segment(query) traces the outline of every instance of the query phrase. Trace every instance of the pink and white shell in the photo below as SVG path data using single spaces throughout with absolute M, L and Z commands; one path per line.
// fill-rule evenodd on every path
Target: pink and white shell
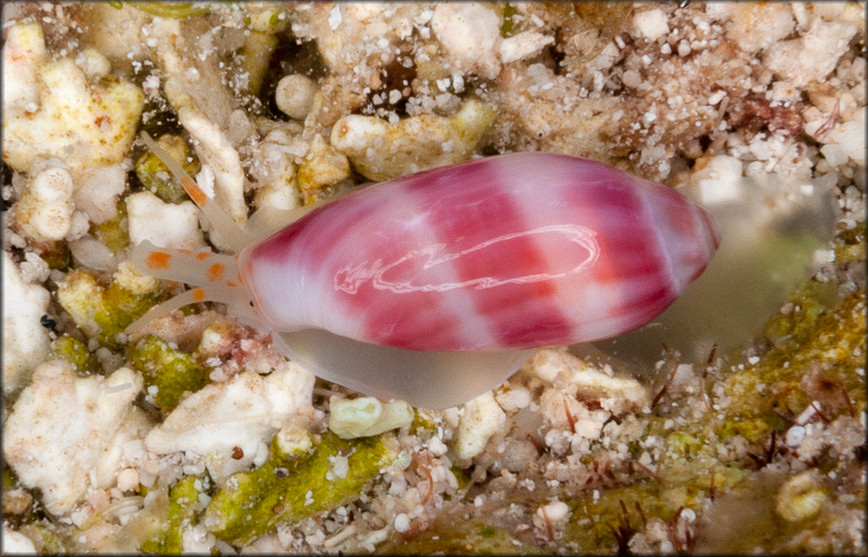
M 718 246 L 717 229 L 708 214 L 679 193 L 597 162 L 558 154 L 520 153 L 486 158 L 417 174 L 373 185 L 314 211 L 240 254 L 241 276 L 259 311 L 278 331 L 321 329 L 368 343 L 413 350 L 480 351 L 527 348 L 591 341 L 617 335 L 646 323 L 668 306 L 704 269 Z

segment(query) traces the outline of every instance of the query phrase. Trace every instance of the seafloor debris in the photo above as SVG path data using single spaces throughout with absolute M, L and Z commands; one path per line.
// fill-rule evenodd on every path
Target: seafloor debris
M 866 552 L 865 245 L 865 21 L 862 3 L 529 3 L 20 2 L 4 4 L 3 67 L 3 357 L 3 530 L 4 552 L 291 552 L 862 553 Z M 226 251 L 230 243 L 213 232 L 178 186 L 134 138 L 141 129 L 157 137 L 237 223 L 263 230 L 366 182 L 498 153 L 542 150 L 596 159 L 679 189 L 763 240 L 722 259 L 728 270 L 752 268 L 735 293 L 708 288 L 684 333 L 670 323 L 638 333 L 654 340 L 631 352 L 627 337 L 596 345 L 544 348 L 499 388 L 443 411 L 412 410 L 403 400 L 372 403 L 347 389 L 318 379 L 280 354 L 267 337 L 231 318 L 219 304 L 201 304 L 156 320 L 128 339 L 123 328 L 180 286 L 136 273 L 129 260 L 130 246 L 146 238 L 160 246 Z M 751 314 L 728 311 L 757 292 L 769 306 L 751 304 Z

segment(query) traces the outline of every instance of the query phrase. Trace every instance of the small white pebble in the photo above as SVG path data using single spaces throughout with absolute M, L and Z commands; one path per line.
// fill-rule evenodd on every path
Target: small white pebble
M 343 16 L 342 11 L 342 7 L 339 5 L 333 8 L 329 13 L 328 20 L 329 26 L 332 31 L 336 30 L 342 21 Z
M 132 491 L 139 485 L 140 479 L 138 471 L 133 468 L 125 468 L 118 473 L 117 478 L 117 485 L 120 490 L 125 491 Z
M 298 120 L 303 120 L 311 110 L 315 96 L 318 91 L 318 87 L 314 81 L 301 74 L 292 74 L 284 77 L 280 80 L 275 91 L 275 101 L 279 109 L 292 118 Z
M 790 428 L 787 432 L 785 438 L 785 442 L 787 446 L 792 447 L 796 447 L 800 445 L 804 439 L 806 434 L 806 429 L 802 426 L 797 425 Z
M 666 16 L 661 9 L 653 9 L 636 13 L 633 18 L 633 25 L 639 35 L 651 41 L 654 41 L 663 36 L 669 33 L 669 29 Z
M 540 506 L 536 511 L 533 518 L 533 522 L 536 527 L 543 531 L 562 529 L 569 520 L 570 512 L 569 506 L 560 501 L 556 501 Z
M 808 423 L 812 419 L 816 412 L 819 407 L 819 403 L 815 402 L 808 405 L 800 414 L 796 419 L 796 424 L 803 425 Z
M 394 525 L 396 531 L 402 533 L 408 531 L 410 526 L 410 521 L 408 515 L 405 513 L 399 513 L 395 518 Z
M 849 156 L 838 143 L 830 143 L 823 146 L 820 151 L 830 166 L 837 167 L 847 163 Z
M 708 99 L 708 103 L 711 105 L 717 105 L 727 94 L 725 90 L 719 90 L 712 94 Z
M 427 447 L 430 452 L 435 456 L 441 456 L 445 454 L 448 450 L 448 448 L 438 436 L 433 436 L 427 443 Z

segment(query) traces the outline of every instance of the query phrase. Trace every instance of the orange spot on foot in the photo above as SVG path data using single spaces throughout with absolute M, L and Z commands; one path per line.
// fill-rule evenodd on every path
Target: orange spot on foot
M 206 272 L 206 278 L 210 281 L 215 281 L 220 280 L 223 276 L 225 269 L 224 265 L 219 263 L 214 263 Z
M 209 258 L 212 254 L 209 252 L 201 252 L 197 254 L 196 255 L 196 259 L 201 261 L 202 260 Z
M 193 297 L 196 301 L 200 301 L 204 300 L 205 296 L 205 291 L 201 288 L 197 288 L 192 291 L 193 293 Z
M 237 287 L 237 283 L 234 281 L 229 281 L 225 284 L 230 287 Z
M 181 183 L 196 205 L 200 207 L 204 207 L 208 200 L 208 198 L 205 194 L 192 179 L 188 177 L 183 177 Z
M 150 253 L 145 260 L 147 266 L 152 269 L 169 269 L 171 256 L 169 253 L 155 251 Z

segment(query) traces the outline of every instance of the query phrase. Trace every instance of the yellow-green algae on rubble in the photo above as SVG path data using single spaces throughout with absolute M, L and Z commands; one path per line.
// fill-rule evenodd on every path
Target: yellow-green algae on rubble
M 658 434 L 664 438 L 664 449 L 653 476 L 630 485 L 598 490 L 596 494 L 584 492 L 569 500 L 572 515 L 565 536 L 567 546 L 584 552 L 616 550 L 622 528 L 632 535 L 652 518 L 662 519 L 669 529 L 674 548 L 688 550 L 704 540 L 681 538 L 672 524 L 681 507 L 692 509 L 698 517 L 708 503 L 728 492 L 726 504 L 738 513 L 759 513 L 765 526 L 761 530 L 745 524 L 751 539 L 732 539 L 724 545 L 705 546 L 715 551 L 749 551 L 758 548 L 773 551 L 815 551 L 819 549 L 811 539 L 822 539 L 833 527 L 838 515 L 831 508 L 793 523 L 783 520 L 772 511 L 782 480 L 766 472 L 757 472 L 777 456 L 766 452 L 774 447 L 771 435 L 774 430 L 779 448 L 790 421 L 817 397 L 804 378 L 821 372 L 820 386 L 828 387 L 830 399 L 838 403 L 827 403 L 826 420 L 854 414 L 854 421 L 865 408 L 866 297 L 864 288 L 847 296 L 830 308 L 826 305 L 834 297 L 823 284 L 813 279 L 790 297 L 805 311 L 796 312 L 784 327 L 778 314 L 769 321 L 774 330 L 796 331 L 784 348 L 772 348 L 756 362 L 720 379 L 727 402 L 705 413 L 703 418 L 666 431 L 663 416 L 652 416 L 643 438 Z M 757 459 L 728 460 L 720 449 L 739 435 L 748 440 Z M 844 510 L 865 508 L 864 482 L 845 486 L 846 495 L 834 504 Z M 834 469 L 838 462 L 815 462 L 816 469 Z M 821 481 L 814 491 L 826 493 Z
M 156 387 L 154 398 L 156 405 L 162 409 L 170 409 L 176 407 L 185 391 L 196 392 L 209 382 L 209 369 L 199 363 L 194 355 L 174 349 L 157 337 L 149 335 L 138 341 L 130 351 L 128 358 L 135 368 L 142 373 L 146 388 Z
M 864 477 L 864 466 L 855 455 L 824 455 L 810 464 L 811 489 L 787 502 L 783 496 L 786 477 L 766 466 L 780 456 L 785 434 L 795 417 L 815 400 L 821 399 L 824 419 L 831 422 L 841 417 L 856 423 L 866 408 L 865 373 L 866 343 L 866 286 L 860 283 L 857 291 L 839 298 L 839 284 L 812 278 L 791 294 L 782 310 L 769 318 L 763 332 L 767 350 L 759 358 L 706 377 L 705 392 L 712 396 L 699 419 L 677 420 L 658 410 L 649 417 L 640 445 L 654 437 L 662 438 L 663 448 L 653 473 L 625 485 L 587 489 L 565 500 L 572 510 L 561 547 L 582 552 L 612 552 L 652 520 L 661 520 L 674 550 L 732 553 L 763 551 L 786 552 L 830 552 L 840 550 L 834 544 L 841 526 L 836 524 L 846 512 L 864 515 L 866 497 L 864 481 L 845 481 L 844 474 Z M 865 223 L 839 234 L 834 247 L 837 272 L 865 264 Z M 804 498 L 819 502 L 820 513 L 806 513 L 795 521 L 786 520 L 776 507 L 801 508 Z M 696 533 L 689 539 L 673 525 L 682 507 L 696 513 Z M 738 445 L 747 439 L 752 458 L 737 457 L 728 447 Z M 842 482 L 837 488 L 815 471 L 836 471 Z M 700 401 L 676 397 L 680 408 L 689 415 L 687 407 Z M 720 527 L 730 533 L 722 538 L 714 534 Z M 641 449 L 633 447 L 630 451 L 637 456 Z
M 210 483 L 207 476 L 187 476 L 178 481 L 170 490 L 167 517 L 158 534 L 142 543 L 141 548 L 142 552 L 166 555 L 176 555 L 182 553 L 183 547 L 183 532 L 185 528 L 198 522 L 198 511 L 203 506 L 199 495 L 206 492 Z
M 307 433 L 285 436 L 281 430 L 272 441 L 268 460 L 260 468 L 247 472 L 239 472 L 230 477 L 208 506 L 203 519 L 205 526 L 219 538 L 235 545 L 244 544 L 269 531 L 281 522 L 292 523 L 318 512 L 333 509 L 357 497 L 366 483 L 379 475 L 381 469 L 391 464 L 397 454 L 396 441 L 390 434 L 349 440 L 344 440 L 329 432 L 324 434 L 320 443 L 311 449 L 309 438 L 305 441 Z M 332 470 L 334 458 L 347 458 L 346 474 Z
M 81 331 L 89 337 L 98 339 L 101 344 L 112 349 L 117 349 L 125 343 L 124 329 L 162 299 L 162 291 L 157 280 L 143 277 L 128 269 L 116 272 L 111 283 L 107 286 L 102 286 L 94 274 L 77 268 L 69 274 L 59 285 L 57 295 L 58 302 L 67 311 Z
M 181 184 L 170 172 L 168 168 L 160 158 L 150 151 L 147 151 L 140 156 L 135 165 L 135 173 L 144 186 L 162 200 L 168 203 L 179 203 L 188 199 L 189 197 Z M 193 156 L 182 137 L 178 135 L 164 134 L 157 139 L 157 144 L 167 152 L 175 161 L 179 161 L 184 169 L 189 175 L 194 176 L 199 172 L 201 165 L 197 158 Z
M 810 320 L 816 319 L 816 324 L 808 334 L 794 324 L 793 330 L 808 337 L 802 345 L 794 349 L 787 346 L 773 349 L 762 357 L 758 363 L 738 372 L 724 380 L 724 389 L 732 402 L 719 433 L 725 438 L 738 433 L 754 443 L 773 429 L 780 431 L 787 425 L 787 420 L 799 415 L 817 396 L 805 382 L 810 380 L 809 374 L 819 375 L 818 380 L 828 384 L 829 397 L 840 397 L 840 404 L 828 405 L 823 411 L 827 418 L 833 419 L 843 411 L 857 411 L 865 407 L 865 386 L 864 377 L 866 336 L 865 309 L 865 291 L 861 290 L 844 298 L 831 312 L 818 318 L 813 317 L 822 310 L 811 306 L 814 302 L 807 297 L 800 304 Z M 856 372 L 862 368 L 862 376 Z
M 183 550 L 183 534 L 186 527 L 197 523 L 202 504 L 200 495 L 207 491 L 210 483 L 207 476 L 185 476 L 174 485 L 169 493 L 169 507 L 165 522 L 159 533 L 142 543 L 141 550 L 146 553 L 156 553 L 160 555 L 180 555 Z
M 52 341 L 50 348 L 50 359 L 62 359 L 71 363 L 74 367 L 77 374 L 81 376 L 86 375 L 96 370 L 98 365 L 94 356 L 83 342 L 69 335 L 63 335 Z

